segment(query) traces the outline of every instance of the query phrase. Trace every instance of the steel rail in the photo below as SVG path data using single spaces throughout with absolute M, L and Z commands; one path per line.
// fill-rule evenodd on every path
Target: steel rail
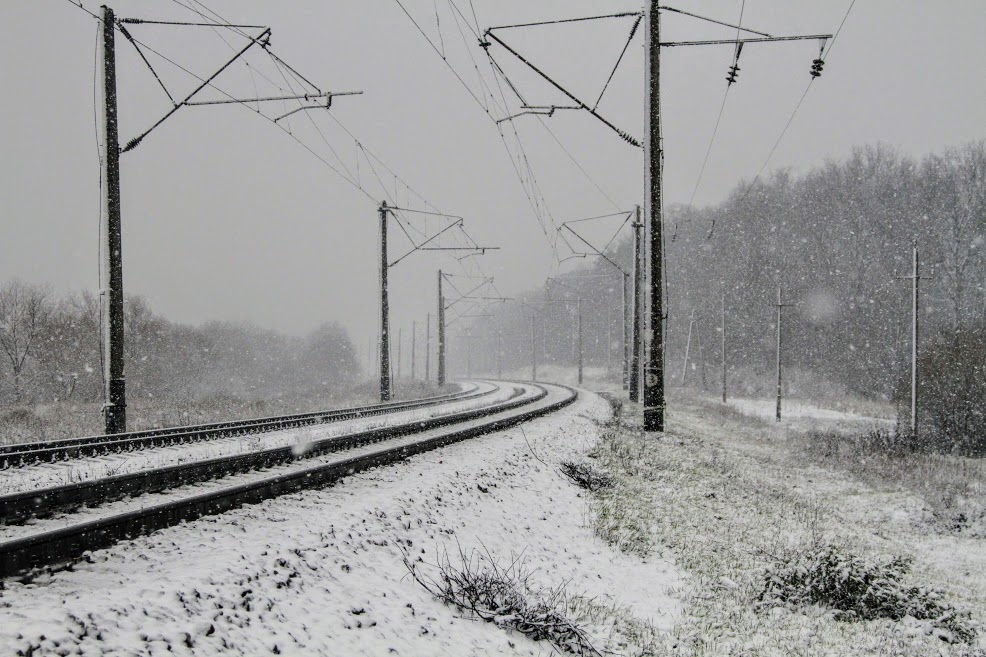
M 28 574 L 32 571 L 71 562 L 89 551 L 108 547 L 121 540 L 130 539 L 208 515 L 216 514 L 299 490 L 321 487 L 362 470 L 403 460 L 410 456 L 432 450 L 445 445 L 506 428 L 549 413 L 571 404 L 577 397 L 576 391 L 566 386 L 555 386 L 566 393 L 561 399 L 542 403 L 549 393 L 543 385 L 525 384 L 538 390 L 537 394 L 501 403 L 492 407 L 456 415 L 471 417 L 459 419 L 456 424 L 472 419 L 481 421 L 457 430 L 452 426 L 436 435 L 411 444 L 385 445 L 371 453 L 278 474 L 259 480 L 231 486 L 49 531 L 45 531 L 0 543 L 0 577 L 10 577 Z M 446 417 L 441 427 L 453 424 L 451 417 Z M 427 430 L 422 427 L 413 432 Z
M 31 443 L 24 443 L 0 446 L 0 470 L 42 462 L 50 462 L 111 453 L 189 443 L 255 433 L 262 433 L 317 424 L 323 424 L 431 406 L 459 399 L 482 396 L 493 392 L 477 393 L 478 385 L 457 392 L 415 400 L 408 400 L 341 409 L 177 427 L 169 427 L 118 434 L 101 435 Z
M 297 445 L 288 445 L 164 466 L 69 484 L 21 491 L 0 496 L 0 524 L 19 524 L 32 518 L 49 516 L 57 512 L 72 511 L 84 506 L 91 507 L 129 497 L 161 492 L 175 487 L 193 484 L 280 465 L 428 429 L 475 417 L 475 410 L 439 416 L 425 420 L 410 420 L 390 427 L 356 430 L 350 433 L 311 442 L 301 451 Z M 470 400 L 490 394 L 500 388 L 495 387 L 489 391 L 466 398 Z

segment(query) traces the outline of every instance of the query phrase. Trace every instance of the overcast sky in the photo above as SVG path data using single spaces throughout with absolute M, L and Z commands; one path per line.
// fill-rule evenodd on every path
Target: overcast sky
M 335 99 L 331 114 L 434 207 L 463 218 L 475 241 L 502 249 L 461 263 L 443 253 L 419 252 L 391 269 L 394 330 L 434 311 L 435 270 L 484 269 L 507 296 L 534 285 L 559 269 L 547 237 L 561 221 L 632 208 L 642 201 L 642 154 L 585 112 L 558 112 L 543 122 L 589 173 L 595 185 L 580 172 L 535 116 L 501 124 L 510 152 L 483 106 L 490 104 L 472 61 L 499 100 L 489 65 L 470 30 L 475 28 L 469 0 L 455 0 L 465 16 L 458 18 L 448 0 L 400 0 L 480 99 L 474 101 L 394 0 L 295 1 L 209 0 L 205 4 L 232 22 L 271 26 L 273 51 L 323 90 L 363 90 L 363 95 Z M 177 321 L 244 320 L 302 335 L 326 319 L 343 321 L 362 351 L 377 328 L 377 203 L 388 195 L 417 208 L 426 207 L 379 168 L 388 192 L 383 193 L 354 142 L 323 109 L 285 119 L 295 137 L 337 168 L 330 145 L 367 193 L 356 189 L 278 127 L 240 105 L 183 108 L 122 159 L 125 288 L 147 297 L 155 310 Z M 5 98 L 0 113 L 2 236 L 0 240 L 0 277 L 50 283 L 56 290 L 98 289 L 99 180 L 93 98 L 96 21 L 66 0 L 3 0 L 0 15 L 5 31 L 0 59 Z M 981 0 L 859 0 L 769 167 L 804 168 L 847 155 L 853 146 L 883 141 L 916 155 L 986 137 L 986 4 Z M 746 46 L 737 85 L 731 89 L 695 205 L 717 203 L 739 182 L 754 177 L 805 89 L 816 41 Z M 731 46 L 665 49 L 662 65 L 667 201 L 689 202 L 724 93 Z M 625 43 L 633 18 L 503 31 L 501 37 L 578 95 L 593 103 Z M 244 40 L 226 30 L 132 25 L 133 36 L 201 76 L 225 62 Z M 835 33 L 851 0 L 747 0 L 742 24 L 773 35 Z M 121 140 L 126 141 L 153 124 L 170 104 L 133 49 L 118 35 Z M 641 9 L 633 2 L 473 0 L 480 27 Z M 643 34 L 640 30 L 598 108 L 631 136 L 643 137 Z M 280 72 L 261 51 L 216 78 L 217 85 L 240 98 L 277 92 Z M 564 99 L 495 44 L 490 51 L 531 104 L 564 104 Z M 198 18 L 174 0 L 121 0 L 113 5 L 119 16 L 188 21 Z M 663 39 L 732 38 L 736 31 L 665 13 Z M 533 211 L 515 168 L 514 127 L 543 197 Z M 739 20 L 741 0 L 700 0 L 681 7 L 731 23 Z M 161 60 L 148 55 L 175 96 L 185 96 L 197 83 Z M 406 215 L 424 235 L 442 226 L 440 219 Z M 406 247 L 394 226 L 392 259 Z M 262 108 L 274 117 L 284 113 L 277 104 Z

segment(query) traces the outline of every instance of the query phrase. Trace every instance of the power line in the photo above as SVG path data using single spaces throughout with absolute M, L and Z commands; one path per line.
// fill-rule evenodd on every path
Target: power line
M 737 68 L 741 48 L 741 44 L 736 50 L 734 55 L 733 74 L 727 78 L 727 83 L 719 111 L 709 143 L 698 177 L 691 193 L 685 215 L 685 219 L 689 218 L 693 203 L 706 169 L 718 132 L 730 89 L 735 81 L 735 72 Z M 736 26 L 737 40 L 742 29 L 743 16 L 745 12 L 745 0 L 741 4 L 741 10 L 739 20 Z M 676 231 L 672 237 L 672 242 L 676 239 Z M 710 237 L 713 232 L 710 228 Z M 692 16 L 696 15 L 686 14 Z
M 751 183 L 747 188 L 740 200 L 745 199 L 758 181 L 763 173 L 776 150 L 786 134 L 811 87 L 813 83 L 817 78 L 813 76 L 809 81 L 803 93 L 787 121 L 783 129 L 771 149 L 766 159 Z M 844 16 L 836 33 L 828 43 L 823 53 L 820 53 L 819 60 L 829 56 L 831 50 L 834 45 L 854 6 L 856 0 L 852 0 Z

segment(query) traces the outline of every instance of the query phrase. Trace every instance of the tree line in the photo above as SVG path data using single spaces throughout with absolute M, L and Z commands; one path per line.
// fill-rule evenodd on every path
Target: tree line
M 966 400 L 962 416 L 986 432 L 984 386 L 964 386 L 960 381 L 986 378 L 986 371 L 955 373 L 954 369 L 984 367 L 986 355 L 982 337 L 986 327 L 986 142 L 978 141 L 916 159 L 886 144 L 856 147 L 846 159 L 827 161 L 800 174 L 783 169 L 750 183 L 742 181 L 722 203 L 702 208 L 668 207 L 665 216 L 667 380 L 676 385 L 684 369 L 686 384 L 700 385 L 707 367 L 710 388 L 718 381 L 723 306 L 726 330 L 726 356 L 733 393 L 753 395 L 770 391 L 776 344 L 775 322 L 778 287 L 788 308 L 784 311 L 784 361 L 792 372 L 792 394 L 806 394 L 810 385 L 869 398 L 903 401 L 909 393 L 911 280 L 912 242 L 921 252 L 921 349 L 925 354 L 923 392 L 929 399 Z M 591 274 L 617 273 L 616 267 L 599 258 L 567 279 L 569 286 L 545 285 L 520 296 L 531 306 L 514 305 L 490 311 L 496 316 L 477 334 L 494 335 L 496 325 L 521 347 L 504 353 L 505 367 L 529 367 L 532 307 L 545 309 L 537 314 L 536 341 L 541 361 L 572 364 L 570 343 L 574 325 L 571 311 L 543 304 L 553 299 L 582 297 L 584 340 L 588 365 L 599 365 L 620 357 L 620 275 L 588 279 L 575 278 Z M 627 271 L 632 271 L 632 239 L 628 235 L 607 254 Z M 692 312 L 695 317 L 688 368 L 683 362 Z
M 132 295 L 125 302 L 125 360 L 129 399 L 192 400 L 219 394 L 246 399 L 268 399 L 350 385 L 361 375 L 355 350 L 345 329 L 337 322 L 324 323 L 305 337 L 294 337 L 250 325 L 215 321 L 196 327 L 170 321 L 153 312 L 146 300 Z M 88 291 L 58 296 L 45 286 L 12 279 L 0 287 L 0 401 L 6 405 L 31 404 L 59 401 L 96 402 L 102 400 L 102 378 L 99 297 Z

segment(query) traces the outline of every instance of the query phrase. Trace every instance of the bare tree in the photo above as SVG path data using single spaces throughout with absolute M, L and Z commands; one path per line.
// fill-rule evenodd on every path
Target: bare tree
M 0 346 L 11 364 L 13 376 L 13 388 L 14 400 L 19 403 L 23 398 L 22 381 L 25 365 L 36 349 L 41 335 L 50 320 L 53 309 L 50 290 L 47 286 L 26 284 L 16 278 L 0 287 Z

